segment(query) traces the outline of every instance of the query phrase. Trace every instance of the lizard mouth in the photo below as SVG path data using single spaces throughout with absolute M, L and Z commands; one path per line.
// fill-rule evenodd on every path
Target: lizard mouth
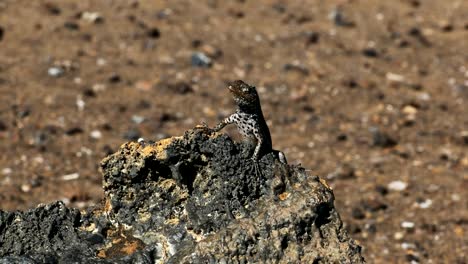
M 238 89 L 237 89 L 231 84 L 229 84 L 228 87 L 229 91 L 233 94 L 236 95 L 240 95 Z

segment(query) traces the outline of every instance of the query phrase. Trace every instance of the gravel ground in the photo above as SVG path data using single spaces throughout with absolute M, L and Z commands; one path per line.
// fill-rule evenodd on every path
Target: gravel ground
M 463 0 L 335 1 L 169 1 L 52 1 L 0 0 L 0 175 L 0 208 L 5 210 L 24 209 L 59 199 L 72 206 L 81 208 L 100 202 L 102 177 L 98 169 L 99 161 L 123 143 L 141 137 L 154 140 L 180 134 L 204 121 L 212 126 L 233 110 L 234 104 L 226 89 L 226 81 L 240 79 L 257 86 L 272 135 L 274 147 L 284 151 L 290 163 L 300 163 L 314 174 L 324 177 L 334 189 L 337 208 L 350 233 L 363 247 L 363 253 L 369 263 L 467 263 L 468 241 L 468 2 Z M 234 128 L 226 130 L 238 139 Z

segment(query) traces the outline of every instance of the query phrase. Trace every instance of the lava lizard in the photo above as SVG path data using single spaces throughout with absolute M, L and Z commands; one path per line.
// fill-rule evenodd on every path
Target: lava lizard
M 287 164 L 285 155 L 280 151 L 274 150 L 272 147 L 272 142 L 270 132 L 267 124 L 264 118 L 262 111 L 259 97 L 255 87 L 248 84 L 239 79 L 229 84 L 228 88 L 232 95 L 237 106 L 236 111 L 222 121 L 211 130 L 217 132 L 229 124 L 235 124 L 243 137 L 256 143 L 255 149 L 251 158 L 257 166 L 261 154 L 266 154 L 271 152 L 275 153 L 277 157 L 282 163 Z

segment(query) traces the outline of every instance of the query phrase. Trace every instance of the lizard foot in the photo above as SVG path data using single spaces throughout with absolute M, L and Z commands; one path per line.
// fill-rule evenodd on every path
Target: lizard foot
M 212 128 L 208 127 L 208 125 L 204 122 L 202 122 L 202 124 L 196 126 L 194 129 L 198 129 L 204 131 L 202 132 L 208 133 L 210 134 L 214 132 L 214 130 Z
M 255 159 L 252 159 L 254 167 L 256 177 L 261 177 L 263 178 L 264 176 L 262 171 L 261 170 L 259 163 L 259 161 Z

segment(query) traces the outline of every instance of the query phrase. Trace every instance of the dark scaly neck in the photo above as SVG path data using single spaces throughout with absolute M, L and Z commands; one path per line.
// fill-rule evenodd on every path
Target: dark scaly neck
M 255 114 L 261 116 L 263 116 L 261 107 L 260 102 L 261 101 L 257 100 L 253 102 L 243 102 L 239 104 L 238 105 L 237 107 L 239 112 L 250 114 Z

